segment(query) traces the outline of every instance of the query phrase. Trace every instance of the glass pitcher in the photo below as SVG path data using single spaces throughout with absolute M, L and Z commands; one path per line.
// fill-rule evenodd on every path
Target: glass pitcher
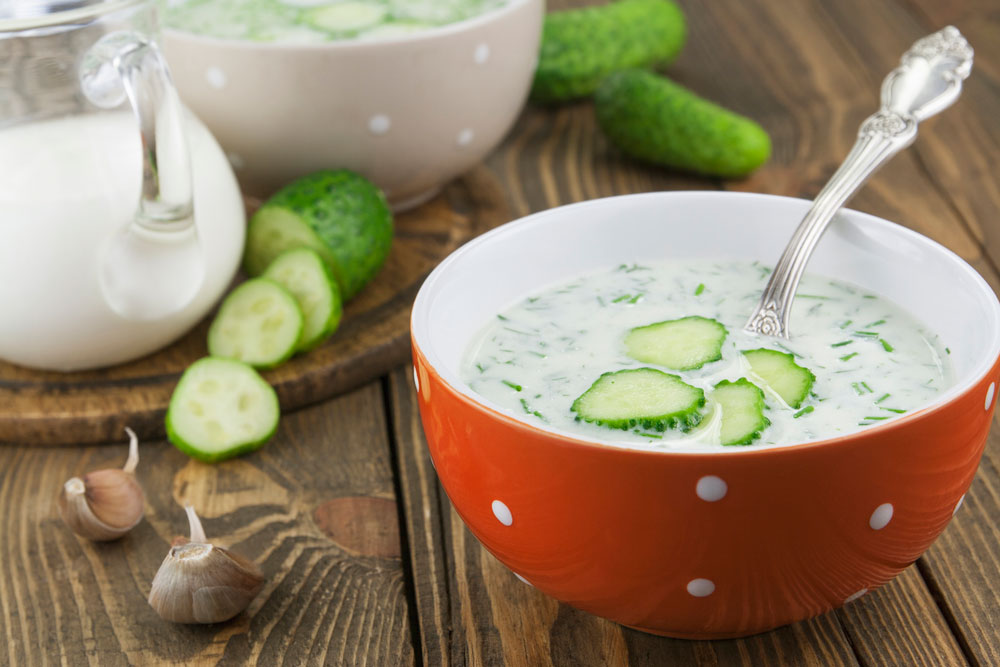
M 227 287 L 236 271 L 243 243 L 245 221 L 241 195 L 226 157 L 204 126 L 180 104 L 155 41 L 157 28 L 155 0 L 49 2 L 37 0 L 17 0 L 0 10 L 0 359 L 31 367 L 68 370 L 106 366 L 142 356 L 176 339 L 203 317 Z

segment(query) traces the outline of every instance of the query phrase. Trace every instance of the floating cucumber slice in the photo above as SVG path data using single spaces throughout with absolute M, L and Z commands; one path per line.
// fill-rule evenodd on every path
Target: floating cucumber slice
M 278 365 L 289 358 L 296 350 L 303 328 L 304 320 L 302 312 L 294 296 L 276 282 L 265 278 L 257 278 L 246 281 L 230 293 L 223 302 L 208 331 L 208 349 L 211 356 L 238 360 L 259 368 L 270 368 Z
M 170 400 L 165 421 L 168 438 L 176 447 L 194 458 L 207 462 L 214 462 L 257 449 L 273 435 L 276 430 L 280 416 L 278 399 L 274 390 L 252 367 L 237 361 L 208 357 L 194 362 L 183 374 Z
M 752 373 L 757 376 L 790 407 L 798 409 L 808 396 L 815 380 L 815 375 L 809 370 L 797 364 L 792 354 L 769 349 L 761 348 L 742 352 L 750 366 Z
M 339 288 L 329 268 L 315 250 L 307 248 L 299 248 L 284 252 L 275 259 L 262 276 L 273 280 L 289 291 L 295 298 L 305 317 L 301 335 L 296 347 L 297 352 L 309 350 L 320 344 L 336 330 L 342 315 L 342 302 Z
M 722 359 L 721 349 L 728 332 L 722 324 L 715 320 L 697 316 L 690 316 L 683 318 L 661 322 L 632 329 L 624 339 L 629 356 L 641 362 L 657 364 L 675 370 L 692 370 L 700 368 L 705 364 Z
M 381 22 L 387 14 L 387 8 L 369 3 L 348 1 L 313 9 L 306 16 L 306 20 L 315 26 L 333 32 L 353 32 L 374 26 Z
M 770 421 L 762 414 L 765 407 L 764 394 L 760 389 L 745 378 L 741 378 L 734 382 L 724 380 L 715 385 L 710 397 L 721 411 L 722 417 L 720 440 L 721 445 L 748 445 L 761 436 L 761 431 L 770 425 Z
M 577 414 L 579 420 L 624 430 L 637 426 L 658 431 L 676 427 L 685 430 L 697 425 L 703 419 L 700 409 L 705 403 L 704 391 L 685 383 L 679 377 L 651 368 L 639 368 L 605 373 L 573 403 L 571 410 Z

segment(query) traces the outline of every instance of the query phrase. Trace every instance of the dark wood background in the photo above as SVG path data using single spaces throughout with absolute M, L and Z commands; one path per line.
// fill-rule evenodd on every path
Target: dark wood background
M 836 612 L 750 638 L 714 642 L 671 640 L 632 631 L 557 603 L 517 580 L 470 536 L 438 486 L 425 449 L 407 366 L 355 391 L 285 416 L 275 439 L 258 453 L 212 467 L 191 461 L 164 442 L 144 442 L 138 476 L 147 490 L 147 520 L 118 544 L 92 545 L 69 534 L 56 517 L 54 499 L 61 482 L 75 473 L 124 461 L 124 442 L 99 446 L 36 448 L 27 443 L 0 449 L 0 664 L 228 664 L 499 665 L 1000 665 L 1000 432 L 995 431 L 964 506 L 930 552 L 887 586 Z M 504 144 L 475 173 L 449 187 L 443 199 L 457 215 L 497 222 L 563 203 L 615 194 L 672 189 L 733 189 L 812 197 L 847 152 L 862 119 L 876 108 L 878 85 L 912 41 L 949 23 L 957 25 L 977 50 L 974 72 L 958 105 L 922 127 L 917 143 L 881 171 L 851 205 L 901 223 L 944 243 L 970 262 L 996 289 L 1000 284 L 1000 5 L 997 1 L 873 0 L 687 0 L 690 40 L 668 74 L 705 96 L 756 119 L 771 133 L 775 147 L 771 161 L 745 182 L 719 182 L 641 166 L 619 156 L 598 133 L 589 103 L 525 111 Z M 182 500 L 197 505 L 208 533 L 260 563 L 269 580 L 246 614 L 220 626 L 186 627 L 162 623 L 145 604 L 150 582 L 172 536 L 184 531 Z M 582 3 L 552 0 L 551 9 Z

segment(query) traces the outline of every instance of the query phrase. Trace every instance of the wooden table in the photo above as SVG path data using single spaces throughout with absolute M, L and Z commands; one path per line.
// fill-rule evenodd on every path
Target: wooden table
M 673 665 L 700 664 L 919 665 L 1000 665 L 1000 430 L 995 430 L 963 508 L 929 552 L 890 584 L 839 611 L 751 638 L 715 642 L 671 640 L 634 632 L 558 603 L 517 580 L 470 536 L 439 487 L 426 452 L 407 366 L 343 396 L 285 416 L 275 439 L 258 453 L 212 467 L 194 462 L 164 442 L 144 442 L 139 477 L 147 491 L 148 519 L 119 543 L 93 545 L 71 535 L 56 517 L 54 498 L 61 482 L 76 473 L 123 462 L 125 445 L 41 448 L 25 443 L 0 449 L 0 664 L 304 664 Z M 1000 288 L 1000 180 L 1000 8 L 995 0 L 942 3 L 931 0 L 728 0 L 703 3 L 687 0 L 690 41 L 669 74 L 704 95 L 757 119 L 771 133 L 775 148 L 771 162 L 745 182 L 718 182 L 648 168 L 621 158 L 598 133 L 588 102 L 556 109 L 527 109 L 502 147 L 473 176 L 445 193 L 456 209 L 480 198 L 503 203 L 502 219 L 582 199 L 632 192 L 679 189 L 733 189 L 812 197 L 845 153 L 862 118 L 875 109 L 877 85 L 913 40 L 950 22 L 957 25 L 978 51 L 974 72 L 958 105 L 923 129 L 916 145 L 889 164 L 854 201 L 854 207 L 907 225 L 951 247 Z M 162 623 L 145 602 L 150 582 L 174 535 L 185 531 L 181 501 L 198 506 L 208 532 L 260 563 L 269 580 L 246 614 L 220 626 L 188 627 Z

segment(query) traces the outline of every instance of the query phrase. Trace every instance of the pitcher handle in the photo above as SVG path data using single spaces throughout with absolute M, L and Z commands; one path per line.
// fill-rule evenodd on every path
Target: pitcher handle
M 142 148 L 142 185 L 137 209 L 133 219 L 108 241 L 100 268 L 100 282 L 105 301 L 116 312 L 127 319 L 142 320 L 162 319 L 180 311 L 192 302 L 204 281 L 205 267 L 193 215 L 191 162 L 184 132 L 183 110 L 161 52 L 148 37 L 128 30 L 106 34 L 87 51 L 81 63 L 80 78 L 82 90 L 90 102 L 101 108 L 113 109 L 128 99 L 138 123 Z

